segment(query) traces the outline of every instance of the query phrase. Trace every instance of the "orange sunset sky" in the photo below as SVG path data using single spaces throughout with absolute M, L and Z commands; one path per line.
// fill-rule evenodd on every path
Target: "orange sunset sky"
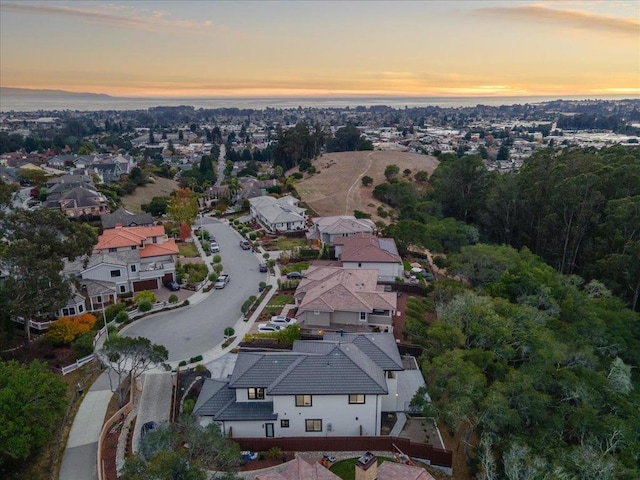
M 640 95 L 640 1 L 410 1 L 369 1 L 347 2 L 319 1 L 107 1 L 0 1 L 0 86 L 53 89 L 133 97 L 310 96 L 398 95 L 405 96 Z

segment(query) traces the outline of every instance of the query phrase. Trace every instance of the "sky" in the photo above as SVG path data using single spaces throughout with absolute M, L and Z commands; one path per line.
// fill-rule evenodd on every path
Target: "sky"
M 128 97 L 182 97 L 187 98 L 233 96 L 419 96 L 640 95 L 640 0 L 542 1 L 294 1 L 108 1 L 0 0 L 0 86 L 98 93 Z

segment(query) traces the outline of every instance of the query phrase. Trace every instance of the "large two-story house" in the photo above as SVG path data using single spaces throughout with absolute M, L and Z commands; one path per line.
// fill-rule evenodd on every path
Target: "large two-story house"
M 393 292 L 386 292 L 382 286 L 378 285 L 378 269 L 353 269 L 331 266 L 311 266 L 305 273 L 304 277 L 297 286 L 294 296 L 298 308 L 297 316 L 302 325 L 309 327 L 332 327 L 336 329 L 356 326 L 373 327 L 390 331 L 397 306 L 397 294 Z
M 310 245 L 316 248 L 321 248 L 325 246 L 333 246 L 337 238 L 343 238 L 355 235 L 359 233 L 366 233 L 373 234 L 375 230 L 375 224 L 369 219 L 357 219 L 353 216 L 343 215 L 338 216 L 322 217 L 312 218 L 312 225 L 306 235 Z
M 295 341 L 292 352 L 240 352 L 232 374 L 228 380 L 206 379 L 194 409 L 194 414 L 199 416 L 202 425 L 217 422 L 226 436 L 233 437 L 351 436 L 380 436 L 382 412 L 396 410 L 397 372 L 404 370 L 393 334 L 386 333 L 352 334 L 326 334 L 322 341 Z

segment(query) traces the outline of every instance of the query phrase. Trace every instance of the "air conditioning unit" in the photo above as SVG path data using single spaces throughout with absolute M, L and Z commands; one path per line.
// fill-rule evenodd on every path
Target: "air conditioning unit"
M 327 423 L 327 431 L 330 432 L 332 431 L 332 423 Z

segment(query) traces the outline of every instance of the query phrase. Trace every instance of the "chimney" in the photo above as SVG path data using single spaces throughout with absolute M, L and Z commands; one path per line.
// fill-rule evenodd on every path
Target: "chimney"
M 370 452 L 366 452 L 363 456 L 360 457 L 356 463 L 355 468 L 355 480 L 376 480 L 378 475 L 377 466 L 377 458 L 374 454 Z

